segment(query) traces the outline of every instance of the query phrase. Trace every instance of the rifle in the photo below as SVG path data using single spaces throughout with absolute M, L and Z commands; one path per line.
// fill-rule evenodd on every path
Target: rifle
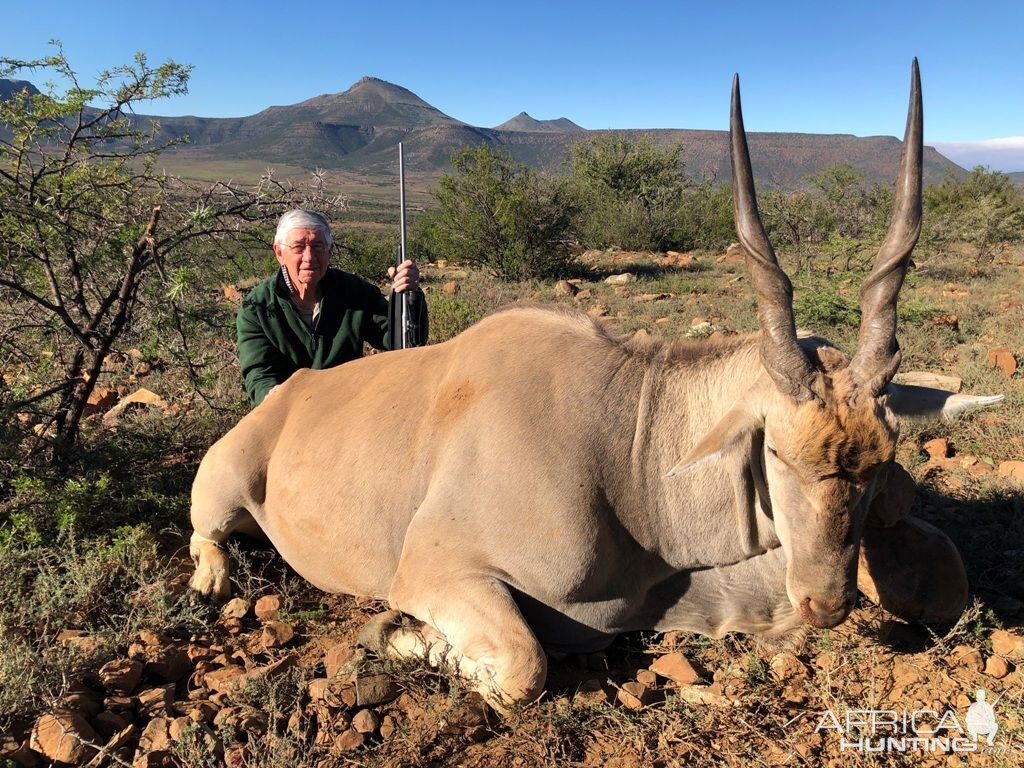
M 398 350 L 418 346 L 423 346 L 426 342 L 426 317 L 423 292 L 418 289 L 397 293 L 392 289 L 389 299 L 389 322 L 392 338 L 392 349 Z M 400 228 L 400 238 L 396 266 L 400 266 L 406 259 L 406 203 L 404 179 L 404 158 L 403 143 L 398 144 L 399 154 Z

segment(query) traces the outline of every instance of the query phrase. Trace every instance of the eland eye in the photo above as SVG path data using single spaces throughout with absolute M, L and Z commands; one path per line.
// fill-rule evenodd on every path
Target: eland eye
M 778 452 L 776 448 L 770 444 L 766 444 L 766 448 L 769 453 L 774 457 L 778 458 Z

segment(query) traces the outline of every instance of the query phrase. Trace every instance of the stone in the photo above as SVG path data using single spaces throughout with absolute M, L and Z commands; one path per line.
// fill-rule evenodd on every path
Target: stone
M 626 707 L 633 710 L 639 710 L 653 704 L 657 699 L 655 692 L 638 682 L 632 681 L 624 683 L 618 691 L 616 697 L 618 701 Z
M 254 608 L 254 613 L 257 619 L 261 621 L 269 621 L 276 620 L 282 608 L 282 600 L 280 596 L 276 595 L 269 595 L 259 598 L 256 602 Z
M 247 615 L 250 609 L 250 602 L 239 596 L 228 601 L 222 608 L 220 614 L 223 619 L 242 619 Z
M 999 656 L 989 656 L 985 663 L 984 672 L 987 676 L 997 679 L 1002 679 L 1008 675 L 1010 671 L 1010 667 L 1006 660 Z
M 636 676 L 637 681 L 649 688 L 656 688 L 657 684 L 657 675 L 652 671 L 648 669 L 642 669 L 637 671 Z
M 962 645 L 957 645 L 951 652 L 947 661 L 952 667 L 974 672 L 982 672 L 984 669 L 984 663 L 982 655 L 980 651 L 970 646 Z
M 801 678 L 806 676 L 808 670 L 796 655 L 790 652 L 781 652 L 774 655 L 769 662 L 772 676 L 778 681 L 782 681 Z
M 176 683 L 189 676 L 192 670 L 192 666 L 185 651 L 165 643 L 161 645 L 147 647 L 145 655 L 146 659 L 145 670 L 146 674 L 160 681 L 168 683 Z
M 355 681 L 356 704 L 361 707 L 372 706 L 386 703 L 397 698 L 401 691 L 395 683 L 387 674 L 380 673 L 358 674 Z
M 366 739 L 365 734 L 353 729 L 348 729 L 334 739 L 331 749 L 332 754 L 339 754 L 353 751 L 361 747 L 364 743 Z
M 593 679 L 582 681 L 572 698 L 573 703 L 577 706 L 590 707 L 607 704 L 611 701 L 611 697 L 599 680 Z
M 169 716 L 172 712 L 174 684 L 167 684 L 140 692 L 137 697 L 139 710 L 151 717 L 158 717 Z
M 922 447 L 925 452 L 933 459 L 937 459 L 946 458 L 952 455 L 948 442 L 945 438 L 935 438 L 924 443 Z
M 461 289 L 460 284 L 455 280 L 445 282 L 442 286 L 442 293 L 448 296 L 453 296 L 458 294 Z
M 1024 461 L 1011 460 L 999 462 L 998 473 L 1001 477 L 1005 477 L 1024 485 Z
M 339 643 L 330 647 L 325 654 L 324 661 L 327 677 L 332 678 L 337 677 L 345 666 L 354 656 L 355 650 L 351 644 L 347 643 Z
M 100 713 L 93 718 L 91 723 L 95 731 L 104 739 L 109 739 L 116 734 L 128 727 L 129 723 L 125 718 L 115 712 L 105 711 Z
M 631 293 L 628 287 L 622 286 L 614 286 L 613 290 L 616 295 L 621 298 L 630 298 Z
M 170 732 L 171 718 L 159 717 L 153 719 L 147 724 L 140 737 L 138 750 L 146 752 L 165 752 L 169 751 L 173 742 Z
M 640 303 L 647 303 L 661 301 L 671 298 L 669 293 L 646 293 L 644 294 L 640 294 L 633 297 L 633 301 Z
M 387 740 L 391 738 L 398 729 L 398 723 L 396 719 L 389 715 L 385 715 L 380 726 L 380 735 L 383 740 Z
M 916 482 L 906 469 L 897 463 L 892 463 L 884 484 L 871 501 L 866 522 L 868 526 L 888 528 L 910 515 L 917 490 Z
M 351 724 L 353 729 L 364 734 L 372 734 L 380 726 L 380 718 L 378 714 L 371 709 L 362 709 L 353 716 Z
M 909 371 L 899 373 L 894 377 L 894 381 L 899 384 L 911 386 L 918 386 L 938 389 L 955 393 L 959 393 L 962 388 L 962 379 L 956 376 L 924 371 Z
M 554 287 L 554 293 L 556 297 L 568 297 L 576 295 L 579 290 L 579 288 L 566 280 L 559 280 Z
M 582 289 L 577 292 L 574 297 L 577 302 L 581 302 L 591 298 L 592 294 L 591 289 Z
M 1024 638 L 1020 635 L 1001 629 L 997 629 L 992 632 L 991 639 L 992 648 L 994 653 L 1000 656 L 1015 658 L 1024 657 Z
M 998 369 L 1008 376 L 1012 376 L 1016 371 L 1018 367 L 1018 363 L 1012 351 L 1005 347 L 989 349 L 988 353 L 988 363 L 989 367 Z
M 944 532 L 917 518 L 909 516 L 887 528 L 865 527 L 859 559 L 857 583 L 859 590 L 868 598 L 903 621 L 944 624 L 955 622 L 967 607 L 968 593 L 967 577 L 958 549 Z
M 122 658 L 113 660 L 105 664 L 99 669 L 98 674 L 105 688 L 111 693 L 128 695 L 132 693 L 140 683 L 144 667 L 143 663 L 135 659 Z
M 264 647 L 269 649 L 282 647 L 290 642 L 295 636 L 294 628 L 289 623 L 277 621 L 270 621 L 264 624 L 261 637 L 261 641 Z
M 30 746 L 32 750 L 55 762 L 77 765 L 81 765 L 89 761 L 96 753 L 101 740 L 98 734 L 80 714 L 64 710 L 59 710 L 42 715 L 34 724 L 30 736 Z
M 605 303 L 598 303 L 589 310 L 587 313 L 593 317 L 604 317 L 610 312 L 610 308 Z
M 222 290 L 224 299 L 231 303 L 239 303 L 242 301 L 243 295 L 237 286 L 233 284 L 228 284 L 223 286 Z
M 56 636 L 56 641 L 59 645 L 73 649 L 81 655 L 86 657 L 95 655 L 99 647 L 99 640 L 86 631 L 82 630 L 63 630 Z
M 688 685 L 686 686 L 681 686 L 673 691 L 674 694 L 684 701 L 691 704 L 718 706 L 729 706 L 729 701 L 715 686 L 699 685 Z
M 101 694 L 90 691 L 73 691 L 64 697 L 61 704 L 61 709 L 68 709 L 77 712 L 87 719 L 93 718 L 103 710 L 103 698 Z
M 157 394 L 145 388 L 141 388 L 124 397 L 112 408 L 103 415 L 102 422 L 107 427 L 115 426 L 122 413 L 129 409 L 154 408 L 163 411 L 168 411 L 169 404 Z
M 203 677 L 202 685 L 211 691 L 220 693 L 236 690 L 240 687 L 241 679 L 245 674 L 244 668 L 232 665 L 207 672 Z
M 118 397 L 117 392 L 103 387 L 96 387 L 87 399 L 87 403 L 83 411 L 83 416 L 87 417 L 94 414 L 105 411 L 116 404 Z
M 660 676 L 668 679 L 677 685 L 691 685 L 701 682 L 701 676 L 689 661 L 680 652 L 673 652 L 660 657 L 650 666 L 650 670 Z
M 606 278 L 604 282 L 610 285 L 626 285 L 630 283 L 636 282 L 637 278 L 635 274 L 628 272 L 624 273 L 612 275 Z

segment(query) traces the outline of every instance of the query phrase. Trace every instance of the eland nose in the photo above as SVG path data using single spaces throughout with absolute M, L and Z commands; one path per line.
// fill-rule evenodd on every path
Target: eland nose
M 801 616 L 805 622 L 816 628 L 822 629 L 835 627 L 846 618 L 852 606 L 852 601 L 844 598 L 820 599 L 808 596 L 800 603 L 799 610 Z

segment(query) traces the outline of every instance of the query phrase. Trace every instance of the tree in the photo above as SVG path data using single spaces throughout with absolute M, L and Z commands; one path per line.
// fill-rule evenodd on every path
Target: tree
M 594 247 L 618 246 L 629 248 L 662 250 L 674 244 L 686 182 L 683 175 L 682 143 L 664 149 L 658 148 L 646 135 L 634 140 L 621 133 L 611 133 L 571 145 L 570 169 L 583 217 L 580 228 L 584 244 Z
M 482 143 L 479 147 L 465 147 L 451 158 L 456 174 L 443 176 L 434 194 L 439 206 L 438 214 L 424 218 L 416 236 L 430 238 L 428 249 L 434 256 L 481 264 L 501 278 L 512 280 L 553 277 L 563 274 L 572 260 L 572 226 L 574 211 L 561 181 L 540 176 L 516 161 Z
M 980 262 L 993 256 L 997 247 L 1004 242 L 1017 241 L 1024 237 L 1024 197 L 1006 174 L 977 166 L 961 180 L 949 172 L 941 183 L 926 188 L 924 194 L 925 211 L 923 240 L 931 249 L 940 250 L 952 242 L 967 242 L 976 249 L 976 261 Z
M 0 369 L 6 374 L 0 387 L 0 407 L 9 414 L 20 413 L 37 418 L 36 432 L 53 437 L 50 455 L 59 460 L 76 443 L 88 400 L 108 358 L 127 329 L 144 320 L 140 308 L 145 306 L 147 319 L 174 312 L 196 268 L 196 248 L 199 243 L 243 240 L 256 234 L 253 228 L 323 191 L 318 185 L 310 194 L 266 177 L 252 191 L 221 182 L 201 189 L 157 171 L 157 155 L 181 140 L 161 138 L 159 124 L 135 117 L 134 110 L 145 102 L 185 93 L 191 68 L 171 61 L 152 67 L 140 52 L 132 63 L 101 72 L 92 88 L 83 87 L 58 42 L 54 54 L 37 60 L 0 59 L 0 78 L 23 72 L 49 71 L 68 84 L 66 91 L 44 93 L 27 88 L 0 103 L 0 323 Z

